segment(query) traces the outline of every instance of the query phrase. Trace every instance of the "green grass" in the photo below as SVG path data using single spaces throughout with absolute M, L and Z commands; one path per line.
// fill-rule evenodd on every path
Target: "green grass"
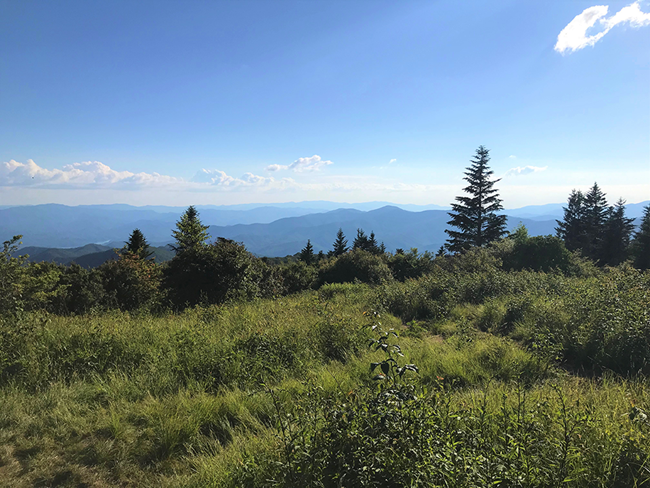
M 593 278 L 567 278 L 556 274 L 495 272 L 489 277 L 472 274 L 435 274 L 421 279 L 383 285 L 339 284 L 282 298 L 191 309 L 181 313 L 159 315 L 119 313 L 66 317 L 35 313 L 3 319 L 0 339 L 0 478 L 3 486 L 193 486 L 338 486 L 334 474 L 349 471 L 349 486 L 487 486 L 500 481 L 499 486 L 647 486 L 650 473 L 650 394 L 643 367 L 630 371 L 630 350 L 637 362 L 646 352 L 635 352 L 647 335 L 648 276 L 616 271 Z M 380 320 L 382 329 L 395 329 L 403 354 L 399 364 L 415 363 L 420 374 L 409 373 L 396 389 L 373 382 L 369 364 L 384 359 L 384 352 L 369 350 L 370 326 Z M 589 365 L 591 374 L 578 377 L 568 373 Z M 375 309 L 381 317 L 363 313 Z

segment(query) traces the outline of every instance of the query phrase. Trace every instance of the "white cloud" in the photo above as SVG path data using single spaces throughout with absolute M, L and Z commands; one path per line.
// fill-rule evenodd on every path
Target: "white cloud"
M 559 53 L 572 52 L 582 49 L 588 46 L 592 46 L 610 31 L 614 26 L 628 22 L 633 27 L 638 27 L 650 25 L 650 13 L 645 13 L 641 11 L 638 0 L 622 9 L 613 16 L 606 18 L 609 6 L 604 5 L 594 6 L 586 9 L 578 15 L 560 32 L 554 49 Z M 603 30 L 592 35 L 587 35 L 587 31 L 595 26 L 598 21 Z
M 547 168 L 547 166 L 543 167 L 529 166 L 525 166 L 523 167 L 517 167 L 509 169 L 504 175 L 504 177 L 524 175 L 545 171 Z
M 180 183 L 180 179 L 155 173 L 134 173 L 127 171 L 115 171 L 108 166 L 98 161 L 77 163 L 66 165 L 61 169 L 48 170 L 37 165 L 33 160 L 29 159 L 26 163 L 21 163 L 14 160 L 0 164 L 0 186 L 20 186 L 81 187 L 98 186 L 102 187 L 113 186 L 129 187 L 148 186 L 161 186 Z
M 240 178 L 244 183 L 252 185 L 262 185 L 274 182 L 274 178 L 268 178 L 257 175 L 247 172 Z
M 235 178 L 226 174 L 225 172 L 218 170 L 214 170 L 202 169 L 197 172 L 191 181 L 195 183 L 206 183 L 212 185 L 224 186 L 228 186 L 235 182 Z
M 289 169 L 295 172 L 308 172 L 319 171 L 322 167 L 334 164 L 330 161 L 322 160 L 320 156 L 316 155 L 310 157 L 300 158 L 289 165 Z
M 25 163 L 21 163 L 14 160 L 0 164 L 0 187 L 69 188 L 93 188 L 132 189 L 155 188 L 166 187 L 178 190 L 190 191 L 221 188 L 252 187 L 266 186 L 275 183 L 274 179 L 261 176 L 248 172 L 239 178 L 233 177 L 220 170 L 201 169 L 191 180 L 153 173 L 135 173 L 128 171 L 116 171 L 101 162 L 85 162 L 66 165 L 59 169 L 48 169 L 41 167 L 30 159 Z
M 285 165 L 273 164 L 271 165 L 270 165 L 265 168 L 267 171 L 274 172 L 281 170 L 285 170 L 289 167 Z
M 516 159 L 518 158 L 514 155 L 510 155 L 509 158 L 510 159 Z
M 636 28 L 648 25 L 650 25 L 650 13 L 645 13 L 641 11 L 638 0 L 632 4 L 623 8 L 613 16 L 608 19 L 602 19 L 601 21 L 609 30 L 616 25 L 629 22 L 631 26 Z
M 389 164 L 389 165 L 394 163 L 397 162 L 397 159 L 391 159 L 388 164 Z
M 228 175 L 224 172 L 219 170 L 214 170 L 202 169 L 190 180 L 195 183 L 207 184 L 213 186 L 227 187 L 248 186 L 260 186 L 272 183 L 276 180 L 256 175 L 249 172 L 245 173 L 241 178 L 236 178 Z
M 291 170 L 298 173 L 319 171 L 322 167 L 334 164 L 330 161 L 324 160 L 318 155 L 313 155 L 315 156 L 299 158 L 289 165 L 284 165 L 274 164 L 270 165 L 265 168 L 267 171 L 274 172 L 282 170 Z

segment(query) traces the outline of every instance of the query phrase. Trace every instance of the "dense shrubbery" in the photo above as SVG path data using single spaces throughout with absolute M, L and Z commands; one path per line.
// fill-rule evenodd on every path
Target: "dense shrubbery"
M 260 260 L 255 258 L 240 244 L 220 238 L 213 244 L 187 250 L 177 255 L 164 270 L 164 281 L 171 303 L 176 307 L 190 306 L 199 303 L 209 304 L 222 303 L 229 299 L 250 299 L 264 295 L 265 291 L 262 286 L 264 274 L 263 269 L 266 265 Z
M 342 283 L 358 281 L 363 283 L 378 284 L 392 279 L 391 273 L 382 256 L 360 249 L 354 249 L 334 259 L 327 261 L 320 267 L 318 275 L 318 283 L 321 285 L 327 283 Z

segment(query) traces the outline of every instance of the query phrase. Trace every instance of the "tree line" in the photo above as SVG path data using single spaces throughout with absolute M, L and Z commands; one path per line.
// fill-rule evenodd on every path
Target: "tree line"
M 639 229 L 634 233 L 634 220 L 625 216 L 625 201 L 621 198 L 613 205 L 608 205 L 605 194 L 595 182 L 587 194 L 574 189 L 569 196 L 562 220 L 557 220 L 556 236 L 561 239 L 568 250 L 576 252 L 600 265 L 616 266 L 629 259 L 637 268 L 646 269 L 650 268 L 650 205 L 646 205 Z M 451 228 L 444 231 L 450 236 L 444 248 L 450 252 L 462 252 L 471 247 L 482 247 L 500 239 L 506 235 L 506 216 L 496 213 L 503 210 L 502 202 L 494 185 L 499 181 L 490 179 L 493 172 L 489 167 L 489 151 L 484 146 L 480 146 L 465 173 L 464 179 L 470 184 L 463 189 L 469 196 L 458 196 L 452 206 L 451 219 L 448 223 Z
M 631 219 L 625 216 L 624 202 L 620 199 L 613 207 L 608 205 L 604 194 L 596 183 L 586 194 L 575 190 L 570 195 L 555 236 L 528 236 L 527 230 L 521 226 L 511 233 L 506 232 L 506 216 L 499 213 L 503 208 L 489 164 L 489 150 L 480 146 L 465 173 L 465 195 L 457 197 L 450 213 L 448 240 L 436 255 L 414 249 L 389 252 L 374 234 L 359 228 L 351 246 L 341 228 L 337 232 L 330 251 L 315 253 L 310 240 L 296 256 L 279 259 L 257 258 L 247 251 L 243 244 L 219 237 L 210 243 L 209 226 L 203 224 L 196 208 L 192 205 L 183 213 L 172 232 L 174 257 L 166 263 L 157 264 L 145 237 L 139 229 L 134 230 L 116 258 L 88 271 L 78 265 L 66 266 L 46 262 L 28 263 L 25 256 L 16 256 L 21 235 L 4 242 L 0 255 L 0 313 L 42 309 L 61 314 L 79 314 L 115 308 L 123 310 L 178 310 L 199 304 L 217 304 L 232 300 L 282 296 L 326 284 L 358 281 L 373 284 L 391 280 L 404 281 L 430 273 L 436 266 L 451 269 L 459 256 L 483 250 L 506 270 L 558 271 L 569 274 L 579 273 L 586 259 L 600 266 L 614 266 L 628 261 L 639 269 L 650 269 L 650 206 L 646 207 L 639 227 L 635 232 Z

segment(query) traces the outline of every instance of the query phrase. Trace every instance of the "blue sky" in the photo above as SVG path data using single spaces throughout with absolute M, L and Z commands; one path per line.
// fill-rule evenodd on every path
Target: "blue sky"
M 650 2 L 535 2 L 339 1 L 109 2 L 0 1 L 0 204 L 46 203 L 217 204 L 318 200 L 353 202 L 377 200 L 405 203 L 448 205 L 462 191 L 462 174 L 479 144 L 491 149 L 491 164 L 506 208 L 565 201 L 572 187 L 585 189 L 597 180 L 612 202 L 621 196 L 631 203 L 650 199 Z

